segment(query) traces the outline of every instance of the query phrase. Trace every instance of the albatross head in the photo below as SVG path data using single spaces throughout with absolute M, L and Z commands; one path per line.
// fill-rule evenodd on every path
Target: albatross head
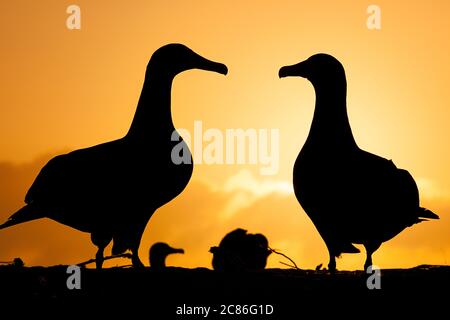
M 192 69 L 198 69 L 215 72 L 226 75 L 228 71 L 227 67 L 224 64 L 212 61 L 205 58 L 196 53 L 184 45 L 180 44 L 168 44 L 158 49 L 152 56 L 147 67 L 164 73 L 170 77 L 174 77 L 181 72 Z
M 173 248 L 166 243 L 162 242 L 158 242 L 153 245 L 150 249 L 149 255 L 150 265 L 152 268 L 157 269 L 165 268 L 165 262 L 166 258 L 168 255 L 176 253 L 180 253 L 184 254 L 184 250 L 182 249 Z
M 344 67 L 342 65 L 337 59 L 330 55 L 321 53 L 312 56 L 306 60 L 296 64 L 282 67 L 279 71 L 279 78 L 294 76 L 302 77 L 308 79 L 313 84 L 315 88 L 326 86 L 335 86 L 341 83 L 346 84 Z

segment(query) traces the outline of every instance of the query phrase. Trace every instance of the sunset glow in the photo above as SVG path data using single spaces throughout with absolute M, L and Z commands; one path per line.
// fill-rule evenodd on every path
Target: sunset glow
M 308 134 L 314 109 L 314 92 L 310 83 L 302 78 L 278 79 L 278 67 L 302 61 L 317 52 L 326 52 L 338 58 L 345 67 L 348 86 L 348 112 L 354 136 L 360 148 L 393 160 L 397 166 L 408 170 L 416 180 L 421 194 L 421 204 L 440 215 L 440 220 L 422 223 L 406 230 L 383 246 L 373 257 L 380 268 L 410 267 L 422 264 L 448 264 L 450 260 L 450 89 L 450 36 L 450 1 L 376 1 L 382 12 L 381 30 L 368 30 L 366 9 L 372 2 L 311 0 L 253 1 L 145 1 L 121 2 L 80 0 L 75 3 L 81 8 L 81 30 L 67 30 L 66 23 L 68 1 L 27 1 L 3 2 L 0 6 L 0 29 L 2 44 L 0 83 L 0 220 L 4 221 L 22 205 L 26 192 L 42 166 L 54 155 L 120 138 L 127 132 L 136 108 L 148 60 L 154 51 L 164 44 L 175 42 L 183 43 L 204 56 L 227 65 L 230 73 L 225 77 L 195 70 L 183 73 L 176 77 L 172 90 L 172 113 L 175 127 L 194 132 L 195 121 L 202 121 L 204 128 L 215 128 L 225 133 L 227 129 L 279 130 L 279 162 L 276 174 L 262 175 L 261 164 L 196 164 L 191 181 L 183 193 L 155 213 L 148 224 L 141 243 L 140 258 L 148 265 L 148 250 L 153 242 L 164 241 L 184 249 L 186 254 L 170 257 L 167 264 L 186 267 L 211 267 L 210 247 L 216 245 L 226 233 L 238 227 L 266 235 L 271 246 L 294 259 L 300 268 L 312 268 L 328 259 L 327 249 L 314 226 L 296 200 L 292 190 L 292 166 Z M 77 263 L 92 258 L 95 252 L 88 235 L 49 220 L 39 220 L 0 231 L 0 261 L 21 257 L 27 265 L 45 265 Z M 365 254 L 347 255 L 338 261 L 338 269 L 359 269 L 363 264 Z M 271 255 L 268 267 L 283 267 L 281 257 Z

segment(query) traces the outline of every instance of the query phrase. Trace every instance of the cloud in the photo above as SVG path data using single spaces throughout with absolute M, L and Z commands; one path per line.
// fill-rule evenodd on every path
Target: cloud
M 208 252 L 210 247 L 218 244 L 225 234 L 237 228 L 243 228 L 253 233 L 263 233 L 268 237 L 273 247 L 291 255 L 296 256 L 302 249 L 303 244 L 300 240 L 307 238 L 314 239 L 321 245 L 321 240 L 315 233 L 314 228 L 306 216 L 302 214 L 300 206 L 292 196 L 285 192 L 275 189 L 263 194 L 257 192 L 253 193 L 251 189 L 238 184 L 230 190 L 228 181 L 221 187 L 213 188 L 202 182 L 193 180 L 180 196 L 170 203 L 158 210 L 151 220 L 143 238 L 143 248 L 147 248 L 156 241 L 165 241 L 184 248 L 186 252 L 185 256 L 181 255 L 171 257 L 173 264 L 191 267 L 201 266 L 210 268 L 212 255 Z M 244 193 L 251 202 L 237 205 L 228 217 L 224 220 L 223 215 L 224 210 L 230 210 L 236 199 L 245 200 L 238 197 Z M 274 258 L 273 266 L 282 267 L 278 262 L 278 257 Z M 316 252 L 319 250 L 310 250 Z
M 428 200 L 446 200 L 450 199 L 450 191 L 445 189 L 440 186 L 434 181 L 430 179 L 422 177 L 420 177 L 415 179 L 416 182 L 419 189 L 421 198 L 425 198 Z
M 241 209 L 251 206 L 254 202 L 263 197 L 265 197 L 271 194 L 279 194 L 288 196 L 293 194 L 293 189 L 292 184 L 287 181 L 281 180 L 277 180 L 270 178 L 266 178 L 259 180 L 252 174 L 250 170 L 242 169 L 241 171 L 227 179 L 221 188 L 214 188 L 228 194 L 230 199 L 226 205 L 222 210 L 221 215 L 224 219 L 228 219 L 236 212 Z
M 0 231 L 0 261 L 9 261 L 16 257 L 21 257 L 27 265 L 48 265 L 64 263 L 77 263 L 88 259 L 94 255 L 95 251 L 94 247 L 89 246 L 89 235 L 47 219 L 42 219 L 6 229 Z M 24 198 L 27 191 L 40 169 L 55 154 L 49 154 L 38 158 L 31 162 L 23 164 L 14 164 L 6 162 L 0 162 L 0 224 L 12 214 L 24 205 Z
M 259 180 L 253 175 L 250 170 L 243 169 L 236 174 L 230 177 L 224 184 L 222 188 L 224 192 L 247 191 L 255 195 L 256 196 L 261 197 L 271 193 L 293 194 L 293 189 L 292 185 L 289 181 L 266 178 Z
M 169 203 L 157 210 L 150 220 L 141 242 L 140 256 L 144 263 L 148 263 L 148 251 L 153 242 L 164 241 L 176 247 L 185 248 L 185 255 L 174 255 L 168 258 L 168 264 L 186 267 L 211 267 L 211 255 L 208 251 L 210 247 L 218 244 L 225 234 L 239 227 L 254 233 L 263 233 L 269 240 L 270 246 L 288 255 L 302 268 L 313 268 L 320 263 L 328 263 L 327 250 L 316 229 L 295 198 L 289 181 L 257 176 L 246 170 L 241 170 L 220 184 L 205 182 L 197 178 L 192 180 L 183 193 Z M 89 235 L 47 219 L 42 219 L 0 231 L 0 261 L 7 261 L 19 256 L 29 265 L 47 265 L 76 263 L 92 258 L 96 249 L 90 242 Z M 384 244 L 375 255 L 375 261 L 381 267 L 409 267 L 423 263 L 436 264 L 444 264 L 450 260 L 450 235 L 448 231 L 450 226 L 450 206 L 448 202 L 427 200 L 425 205 L 440 215 L 441 220 L 426 222 L 408 228 L 394 239 Z M 9 163 L 0 163 L 0 221 L 6 220 L 12 213 L 23 205 L 24 195 L 40 169 L 53 155 L 46 155 L 26 164 L 16 165 Z M 345 255 L 337 262 L 340 269 L 360 269 L 364 260 L 364 254 L 358 255 Z M 269 267 L 284 267 L 278 262 L 287 260 L 279 256 L 271 255 L 269 259 Z M 425 197 L 429 188 L 421 184 L 421 190 Z M 108 265 L 130 263 L 127 261 L 114 261 Z
M 241 170 L 221 184 L 207 183 L 197 180 L 191 181 L 184 193 L 172 202 L 160 209 L 152 219 L 144 237 L 144 248 L 161 239 L 186 248 L 186 256 L 180 255 L 171 257 L 170 263 L 187 267 L 205 266 L 210 268 L 211 256 L 208 252 L 209 247 L 216 245 L 226 233 L 238 227 L 246 229 L 250 232 L 262 233 L 268 237 L 270 246 L 288 255 L 302 268 L 313 268 L 320 263 L 327 264 L 328 260 L 327 249 L 315 228 L 296 200 L 289 182 L 270 178 L 261 179 L 247 170 Z M 450 224 L 450 208 L 446 202 L 432 202 L 430 208 L 440 214 L 441 220 L 422 223 L 407 229 L 393 239 L 383 244 L 382 248 L 375 254 L 375 260 L 380 267 L 410 267 L 425 263 L 434 264 L 443 264 L 450 260 L 450 238 L 448 231 Z M 363 247 L 360 255 L 345 255 L 337 262 L 340 269 L 361 269 L 365 258 Z M 279 261 L 288 262 L 277 255 L 270 255 L 268 267 L 283 267 Z

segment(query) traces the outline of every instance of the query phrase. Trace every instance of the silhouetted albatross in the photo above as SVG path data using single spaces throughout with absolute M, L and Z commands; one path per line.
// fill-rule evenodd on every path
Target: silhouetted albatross
M 135 267 L 142 266 L 138 253 L 141 237 L 148 221 L 156 209 L 170 201 L 182 192 L 190 179 L 193 168 L 192 161 L 188 164 L 174 164 L 171 158 L 171 152 L 174 146 L 184 142 L 170 140 L 175 130 L 171 114 L 171 88 L 174 77 L 181 72 L 192 69 L 199 69 L 227 74 L 227 67 L 223 64 L 207 60 L 181 44 L 169 44 L 158 49 L 152 56 L 148 64 L 142 91 L 131 127 L 126 135 L 120 139 L 55 157 L 44 166 L 29 190 L 25 198 L 26 205 L 8 219 L 0 229 L 39 218 L 50 218 L 61 223 L 91 234 L 91 240 L 98 248 L 96 259 L 97 269 L 102 267 L 104 248 L 113 240 L 112 254 L 120 254 L 129 249 L 132 251 L 132 262 Z
M 316 227 L 327 246 L 330 255 L 329 270 L 334 271 L 336 267 L 335 257 L 343 253 L 356 253 L 360 251 L 352 244 L 363 244 L 367 250 L 366 268 L 372 264 L 372 255 L 382 243 L 392 238 L 406 228 L 426 219 L 438 219 L 438 215 L 419 206 L 419 192 L 414 180 L 408 171 L 397 168 L 393 162 L 360 149 L 353 138 L 346 110 L 346 78 L 344 68 L 338 60 L 328 54 L 317 54 L 304 61 L 294 65 L 282 67 L 279 72 L 279 77 L 298 76 L 306 78 L 313 84 L 316 95 L 316 102 L 314 116 L 308 137 L 296 160 L 293 171 L 293 184 L 296 197 Z
M 151 268 L 155 270 L 160 270 L 165 268 L 166 266 L 165 262 L 168 255 L 176 253 L 179 253 L 184 254 L 184 250 L 182 249 L 173 248 L 166 243 L 162 242 L 158 242 L 153 245 L 152 246 L 149 251 L 149 260 Z

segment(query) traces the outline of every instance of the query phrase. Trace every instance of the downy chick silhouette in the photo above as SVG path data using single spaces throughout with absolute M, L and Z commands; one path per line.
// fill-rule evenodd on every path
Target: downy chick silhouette
M 227 233 L 218 246 L 211 247 L 210 251 L 213 255 L 212 264 L 215 271 L 250 271 L 263 270 L 267 264 L 267 260 L 272 251 L 269 247 L 268 239 L 262 234 L 253 234 L 247 233 L 247 230 L 239 228 Z
M 382 243 L 392 238 L 408 227 L 425 220 L 439 218 L 436 214 L 420 206 L 418 189 L 414 180 L 408 171 L 396 167 L 393 162 L 360 149 L 355 142 L 348 119 L 346 107 L 346 94 L 347 86 L 344 68 L 338 60 L 328 54 L 317 54 L 304 61 L 294 65 L 282 67 L 279 72 L 279 77 L 298 76 L 308 79 L 313 85 L 316 95 L 316 102 L 313 120 L 307 139 L 296 160 L 293 171 L 293 184 L 296 197 L 316 227 L 328 248 L 330 261 L 328 266 L 330 271 L 336 271 L 336 258 L 343 253 L 357 253 L 360 251 L 352 244 L 363 244 L 367 253 L 365 269 L 372 264 L 372 255 Z
M 161 270 L 166 268 L 166 264 L 165 263 L 167 256 L 171 254 L 178 253 L 184 254 L 184 250 L 183 249 L 173 248 L 166 243 L 162 242 L 158 242 L 153 245 L 152 246 L 149 251 L 149 257 L 150 267 L 154 270 Z
M 49 218 L 79 230 L 90 233 L 93 244 L 97 246 L 96 261 L 97 268 L 102 268 L 104 248 L 113 240 L 112 254 L 119 254 L 131 249 L 133 267 L 143 267 L 138 255 L 140 240 L 147 223 L 154 211 L 180 194 L 188 183 L 193 170 L 192 157 L 190 163 L 174 164 L 171 158 L 171 152 L 174 146 L 183 142 L 180 136 L 177 142 L 170 139 L 176 133 L 171 114 L 171 88 L 174 77 L 181 72 L 192 69 L 198 69 L 227 74 L 227 67 L 223 64 L 207 60 L 182 44 L 168 44 L 155 51 L 148 64 L 143 87 L 133 121 L 128 132 L 123 138 L 88 148 L 74 151 L 51 159 L 41 170 L 25 197 L 25 206 L 11 216 L 0 228 L 1 229 L 21 223 L 41 218 Z M 190 153 L 185 145 L 183 150 Z

